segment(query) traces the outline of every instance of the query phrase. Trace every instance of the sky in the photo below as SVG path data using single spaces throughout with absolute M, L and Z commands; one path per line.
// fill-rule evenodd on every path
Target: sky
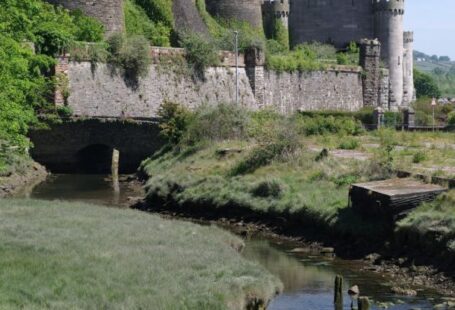
M 455 0 L 406 0 L 405 23 L 405 31 L 410 30 L 414 31 L 414 49 L 430 55 L 435 54 L 439 56 L 450 56 L 452 60 L 455 60 Z

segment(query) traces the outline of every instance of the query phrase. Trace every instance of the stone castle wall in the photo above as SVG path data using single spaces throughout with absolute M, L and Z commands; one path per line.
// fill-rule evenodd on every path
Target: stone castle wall
M 120 74 L 113 74 L 112 68 L 105 64 L 98 64 L 95 70 L 89 62 L 76 63 L 71 61 L 68 66 L 69 89 L 70 95 L 67 100 L 67 104 L 73 111 L 73 116 L 98 117 L 143 118 L 155 118 L 160 105 L 165 99 L 184 104 L 190 108 L 206 103 L 211 104 L 222 102 L 235 102 L 235 69 L 228 67 L 209 68 L 206 72 L 204 81 L 198 80 L 186 74 L 175 72 L 164 66 L 153 64 L 150 68 L 148 75 L 139 81 L 137 87 L 132 88 L 126 80 Z M 240 78 L 240 101 L 242 105 L 254 108 L 255 100 L 244 68 L 240 68 L 239 72 Z
M 364 38 L 373 38 L 374 28 L 374 24 L 373 5 L 371 0 L 354 1 L 352 0 L 295 0 L 290 2 L 290 7 L 289 28 L 291 32 L 292 46 L 305 42 L 315 41 L 327 43 L 332 43 L 337 47 L 342 48 L 352 41 L 359 41 Z
M 151 54 L 153 61 L 147 76 L 139 81 L 134 87 L 109 64 L 98 64 L 94 66 L 89 62 L 69 62 L 67 58 L 61 58 L 56 68 L 56 75 L 67 75 L 69 95 L 66 99 L 58 89 L 55 94 L 56 105 L 68 105 L 72 110 L 74 116 L 86 117 L 139 118 L 155 118 L 160 105 L 166 99 L 184 104 L 190 108 L 203 104 L 216 104 L 220 102 L 235 102 L 235 70 L 232 52 L 220 53 L 224 66 L 207 68 L 204 80 L 197 79 L 166 63 L 159 63 L 160 55 L 179 57 L 184 51 L 180 49 L 153 48 Z M 279 73 L 268 71 L 262 66 L 251 66 L 240 56 L 239 67 L 240 104 L 254 110 L 266 106 L 273 106 L 282 113 L 290 113 L 300 110 L 357 110 L 363 107 L 361 69 L 339 67 L 332 70 L 303 73 Z
M 68 9 L 73 10 L 79 9 L 88 15 L 98 19 L 104 24 L 107 35 L 118 32 L 123 32 L 125 25 L 123 9 L 123 0 L 45 0 L 48 2 L 55 5 L 60 5 Z
M 283 114 L 290 114 L 299 111 L 332 110 L 357 111 L 363 107 L 362 83 L 360 68 L 351 70 L 335 70 L 319 71 L 300 73 L 277 73 L 273 71 L 264 71 L 264 86 L 263 91 L 264 105 L 274 107 Z

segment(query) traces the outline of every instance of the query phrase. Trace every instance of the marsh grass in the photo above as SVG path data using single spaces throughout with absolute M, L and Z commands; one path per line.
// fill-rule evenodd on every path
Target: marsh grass
M 238 238 L 217 228 L 176 221 L 164 220 L 156 216 L 130 210 L 112 209 L 76 203 L 50 202 L 27 200 L 0 200 L 0 309 L 213 309 L 242 309 L 248 299 L 258 298 L 265 300 L 272 297 L 282 287 L 279 281 L 262 268 L 243 259 L 237 250 L 243 244 Z
M 202 206 L 209 206 L 214 210 L 219 209 L 235 211 L 239 207 L 257 213 L 289 218 L 306 224 L 310 223 L 324 230 L 352 235 L 371 231 L 372 224 L 363 220 L 348 210 L 348 193 L 350 184 L 359 181 L 365 181 L 371 178 L 380 178 L 384 175 L 380 167 L 371 167 L 370 163 L 346 159 L 340 159 L 329 156 L 321 162 L 314 161 L 317 153 L 303 148 L 285 161 L 273 159 L 264 163 L 254 165 L 255 169 L 247 170 L 240 174 L 231 174 L 244 162 L 253 162 L 251 155 L 261 145 L 250 145 L 251 152 L 246 151 L 221 158 L 216 155 L 216 150 L 228 146 L 241 145 L 245 142 L 231 140 L 208 145 L 186 158 L 177 161 L 174 154 L 169 153 L 158 159 L 146 161 L 142 168 L 150 177 L 146 187 L 149 204 L 164 200 L 180 206 L 191 206 L 195 208 Z

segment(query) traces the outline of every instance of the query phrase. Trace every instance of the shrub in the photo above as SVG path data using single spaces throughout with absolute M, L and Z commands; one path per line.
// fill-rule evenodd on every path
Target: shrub
M 339 148 L 341 149 L 348 150 L 354 150 L 358 148 L 359 146 L 359 141 L 355 139 L 350 137 L 343 138 L 343 141 L 339 144 Z
M 384 114 L 384 126 L 394 128 L 397 126 L 402 124 L 403 122 L 403 117 L 402 113 L 396 112 L 386 111 Z
M 287 125 L 282 123 L 285 122 L 284 117 L 273 110 L 265 108 L 267 109 L 262 109 L 250 113 L 250 120 L 248 126 L 248 135 L 258 141 L 270 141 L 275 136 L 277 131 L 279 131 L 281 127 Z
M 95 19 L 91 17 L 87 16 L 80 10 L 74 10 L 70 13 L 73 18 L 74 23 L 76 26 L 75 35 L 75 39 L 79 41 L 92 42 L 98 42 L 103 40 L 104 36 L 104 27 L 102 23 Z
M 252 150 L 250 154 L 235 165 L 230 172 L 231 175 L 235 175 L 251 173 L 261 167 L 268 165 L 274 160 L 286 160 L 300 148 L 300 142 L 296 131 L 288 121 L 288 126 L 282 126 L 273 138 L 265 143 L 258 146 Z
M 192 68 L 195 76 L 202 78 L 204 77 L 204 73 L 206 68 L 210 66 L 215 66 L 219 64 L 219 58 L 218 51 L 214 44 L 211 43 L 201 35 L 197 34 L 191 34 L 187 33 L 181 35 L 180 45 L 186 49 L 186 58 L 189 64 Z
M 160 135 L 172 144 L 178 144 L 181 140 L 187 129 L 188 124 L 190 117 L 190 112 L 184 107 L 180 104 L 165 100 L 160 107 L 158 111 Z
M 313 71 L 320 70 L 325 68 L 325 65 L 318 60 L 318 56 L 316 51 L 311 44 L 304 44 L 296 46 L 294 50 L 285 53 L 273 55 L 274 54 L 266 54 L 266 66 L 270 69 L 280 72 L 289 72 L 300 71 L 298 72 Z
M 395 130 L 387 128 L 381 128 L 376 132 L 379 137 L 380 141 L 380 146 L 377 150 L 375 161 L 381 170 L 387 172 L 391 172 L 393 169 L 393 163 L 394 159 L 392 153 L 397 142 L 396 141 Z
M 448 124 L 451 125 L 455 125 L 455 111 L 453 111 L 449 113 L 448 116 Z
M 171 44 L 172 27 L 168 26 L 164 21 L 151 20 L 144 9 L 144 8 L 138 5 L 133 0 L 129 0 L 124 3 L 126 33 L 129 36 L 133 36 L 142 35 L 148 39 L 154 46 L 170 46 Z
M 315 135 L 321 135 L 333 133 L 336 133 L 348 135 L 359 135 L 364 131 L 360 121 L 356 120 L 351 117 L 318 116 L 311 117 L 307 116 L 298 115 L 296 121 L 297 119 L 298 128 L 299 132 L 304 134 L 308 136 Z
M 424 152 L 420 151 L 416 153 L 413 156 L 413 163 L 417 164 L 422 162 L 426 160 L 426 154 Z
M 438 86 L 433 78 L 428 74 L 422 72 L 418 70 L 414 69 L 414 82 L 416 90 L 417 96 L 418 98 L 425 97 L 433 97 L 438 98 L 441 96 L 441 92 Z
M 188 144 L 194 144 L 206 140 L 217 141 L 231 139 L 237 139 L 245 137 L 249 122 L 248 113 L 246 109 L 234 104 L 221 103 L 217 105 L 203 105 L 196 109 L 193 116 L 190 120 L 184 142 Z
M 143 8 L 143 9 L 151 20 L 156 22 L 160 22 L 166 26 L 173 27 L 174 23 L 174 19 L 172 7 L 173 1 L 171 0 L 134 0 L 138 5 Z
M 108 45 L 105 43 L 90 43 L 84 42 L 76 41 L 71 44 L 69 48 L 69 53 L 72 61 L 89 61 L 94 64 L 106 62 L 108 59 Z
M 147 75 L 151 61 L 149 53 L 150 48 L 147 40 L 142 36 L 138 36 L 127 38 L 121 34 L 115 34 L 108 40 L 109 46 L 108 50 L 110 54 L 109 61 L 122 69 L 126 78 L 136 81 L 139 77 L 143 77 Z
M 347 54 L 343 53 L 338 53 L 337 56 L 337 64 L 342 65 L 347 65 L 349 61 Z
M 253 196 L 265 198 L 271 197 L 274 198 L 279 198 L 282 196 L 285 189 L 285 186 L 280 180 L 276 179 L 272 179 L 270 180 L 265 180 L 258 183 L 253 186 L 250 192 Z

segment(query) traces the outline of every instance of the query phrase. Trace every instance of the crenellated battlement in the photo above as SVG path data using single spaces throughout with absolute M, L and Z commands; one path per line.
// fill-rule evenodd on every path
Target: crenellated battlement
M 288 18 L 289 16 L 290 11 L 289 0 L 266 0 L 264 1 L 263 2 L 263 10 L 270 12 L 273 12 L 273 15 L 277 18 Z
M 414 42 L 414 33 L 411 31 L 406 31 L 408 32 L 404 32 L 403 35 L 404 43 L 410 43 Z
M 395 14 L 404 15 L 405 9 L 405 0 L 373 0 L 374 4 L 374 10 L 377 12 L 390 12 Z

